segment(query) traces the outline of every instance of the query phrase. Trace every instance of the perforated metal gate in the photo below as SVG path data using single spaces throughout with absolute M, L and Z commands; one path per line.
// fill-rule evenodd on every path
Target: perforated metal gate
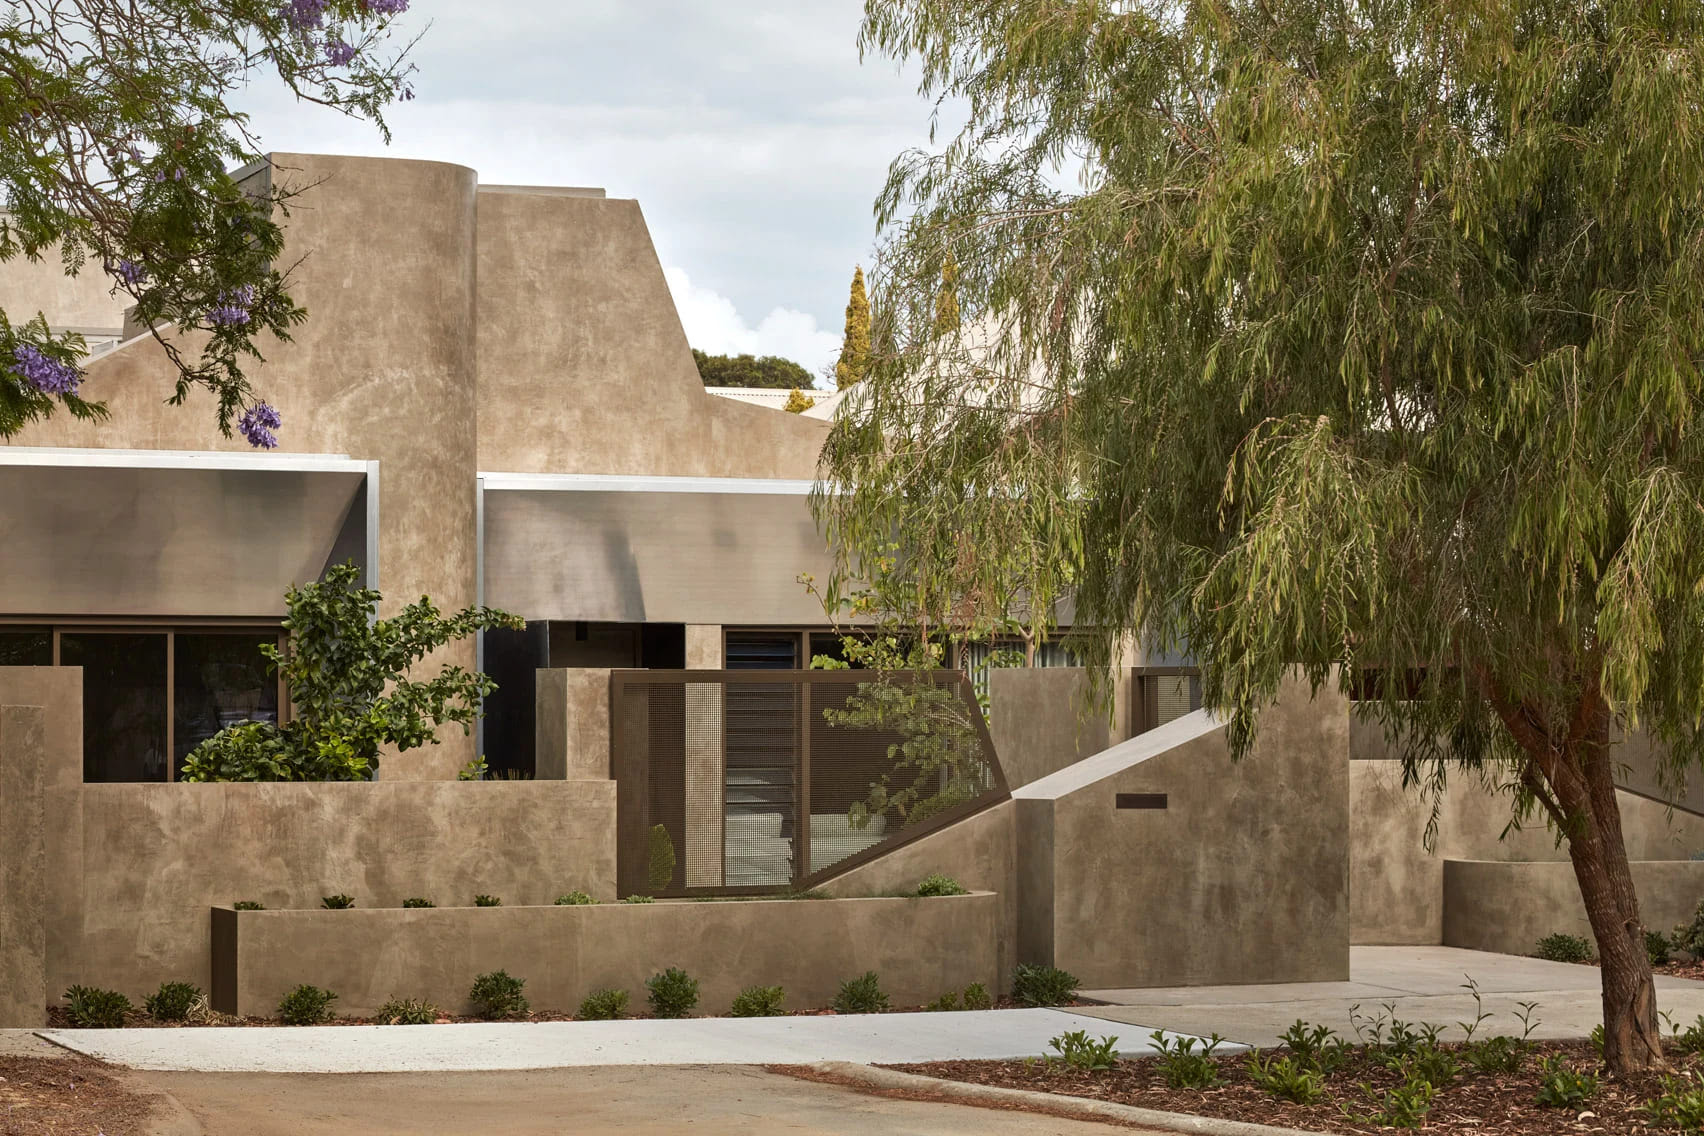
M 768 894 L 799 890 L 1006 798 L 1007 793 L 983 717 L 964 674 L 954 671 L 885 674 L 864 671 L 617 671 L 611 677 L 611 768 L 618 792 L 618 885 L 622 895 Z

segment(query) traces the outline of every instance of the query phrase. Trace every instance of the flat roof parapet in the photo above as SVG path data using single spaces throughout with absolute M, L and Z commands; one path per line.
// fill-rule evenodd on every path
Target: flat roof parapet
M 498 185 L 480 183 L 478 190 L 482 192 L 524 195 L 606 198 L 606 190 L 601 187 Z

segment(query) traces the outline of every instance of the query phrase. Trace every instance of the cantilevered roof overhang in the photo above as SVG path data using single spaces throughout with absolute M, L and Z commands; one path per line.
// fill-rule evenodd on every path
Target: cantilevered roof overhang
M 284 615 L 286 588 L 320 578 L 328 564 L 351 560 L 365 567 L 368 581 L 376 579 L 377 464 L 336 455 L 289 455 L 0 447 L 0 616 L 274 617 Z
M 797 580 L 805 572 L 824 583 L 833 566 L 828 548 L 808 508 L 809 481 L 717 478 L 484 473 L 480 475 L 483 602 L 531 619 L 743 625 L 812 625 L 826 622 L 822 606 Z

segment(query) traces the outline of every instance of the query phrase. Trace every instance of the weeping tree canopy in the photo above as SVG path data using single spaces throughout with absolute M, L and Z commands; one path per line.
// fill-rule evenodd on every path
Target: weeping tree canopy
M 382 131 L 385 106 L 411 96 L 405 52 L 392 41 L 393 24 L 410 0 L 12 0 L 0 18 L 0 259 L 57 260 L 68 275 L 99 274 L 135 307 L 135 320 L 153 331 L 178 372 L 169 400 L 180 403 L 196 387 L 215 395 L 218 427 L 229 436 L 234 418 L 251 444 L 271 448 L 281 421 L 251 388 L 244 370 L 268 336 L 284 339 L 307 314 L 290 299 L 279 223 L 292 191 L 257 179 L 239 185 L 228 172 L 260 159 L 260 145 L 234 101 L 252 81 L 274 75 L 301 99 L 374 121 Z M 78 396 L 85 345 L 80 334 L 54 332 L 37 311 L 0 311 L 0 440 L 62 408 L 79 417 L 101 417 L 105 408 Z
M 1260 711 L 1294 665 L 1320 685 L 1371 677 L 1371 706 L 1403 746 L 1410 778 L 1437 787 L 1448 769 L 1470 770 L 1566 837 L 1605 963 L 1606 1060 L 1618 1070 L 1656 1062 L 1654 997 L 1616 810 L 1608 743 L 1618 725 L 1651 731 L 1673 779 L 1699 760 L 1704 699 L 1704 458 L 1698 427 L 1704 300 L 1704 4 L 1418 0 L 1355 4 L 1238 0 L 868 0 L 862 47 L 921 66 L 924 91 L 967 122 L 939 151 L 900 156 L 877 206 L 885 237 L 875 277 L 871 369 L 824 451 L 818 511 L 853 577 L 864 559 L 891 556 L 937 616 L 1021 605 L 1033 623 L 1069 593 L 1083 651 L 1107 665 L 1127 638 L 1190 651 L 1201 663 L 1204 702 L 1228 714 L 1234 752 L 1246 752 Z M 954 264 L 962 331 L 941 335 L 935 305 L 944 265 Z

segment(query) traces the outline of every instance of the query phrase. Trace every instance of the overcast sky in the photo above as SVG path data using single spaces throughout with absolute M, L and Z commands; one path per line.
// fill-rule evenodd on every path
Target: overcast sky
M 871 207 L 891 160 L 907 147 L 926 144 L 930 106 L 885 58 L 860 63 L 856 43 L 862 0 L 415 0 L 402 25 L 426 31 L 415 53 L 417 98 L 387 115 L 395 137 L 387 149 L 373 127 L 257 90 L 248 101 L 265 148 L 437 159 L 473 166 L 485 182 L 604 186 L 612 195 L 640 200 L 692 345 L 708 351 L 784 355 L 817 373 L 837 355 L 852 266 L 867 261 L 875 234 Z

